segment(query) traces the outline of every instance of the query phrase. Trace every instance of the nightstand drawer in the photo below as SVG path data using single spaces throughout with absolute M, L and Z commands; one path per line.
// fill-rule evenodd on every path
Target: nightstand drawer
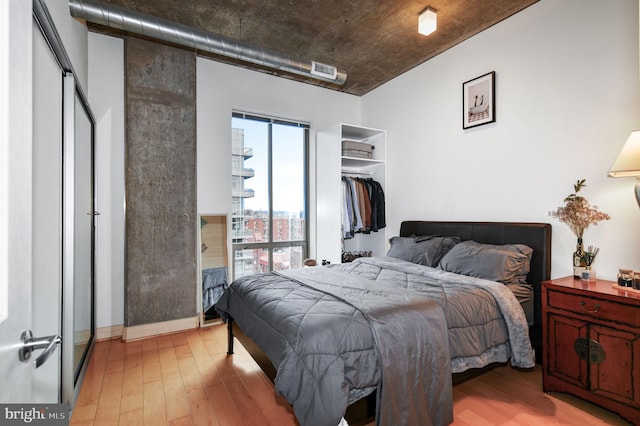
M 633 327 L 640 327 L 640 313 L 638 307 L 590 297 L 584 295 L 570 294 L 549 289 L 547 302 L 550 307 L 564 310 L 576 313 L 582 315 L 588 315 L 594 318 L 628 324 Z

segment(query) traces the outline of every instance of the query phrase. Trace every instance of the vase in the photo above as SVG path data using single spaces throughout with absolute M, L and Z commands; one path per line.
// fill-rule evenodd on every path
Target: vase
M 595 281 L 596 279 L 596 271 L 592 269 L 591 265 L 586 265 L 586 266 L 582 272 L 581 277 L 582 281 Z
M 578 278 L 578 279 L 582 277 L 582 273 L 586 268 L 586 262 L 584 258 L 583 239 L 578 237 L 577 242 L 576 250 L 573 255 L 573 272 L 574 278 Z

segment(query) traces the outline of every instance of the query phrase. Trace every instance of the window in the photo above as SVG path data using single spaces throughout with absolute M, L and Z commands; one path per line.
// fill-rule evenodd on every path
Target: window
M 308 124 L 285 121 L 233 112 L 232 119 L 232 202 L 233 279 L 254 273 L 301 268 L 308 252 L 308 198 L 307 175 L 309 131 Z

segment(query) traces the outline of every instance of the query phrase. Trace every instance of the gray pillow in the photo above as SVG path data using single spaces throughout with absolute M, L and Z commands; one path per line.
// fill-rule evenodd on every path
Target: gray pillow
M 409 237 L 391 237 L 390 242 L 391 246 L 387 254 L 387 256 L 422 265 L 435 267 L 446 253 L 461 240 L 458 237 L 423 236 L 411 236 Z
M 526 278 L 530 268 L 530 261 L 534 250 L 524 244 L 496 245 L 478 243 L 474 241 L 464 241 L 455 246 L 441 259 L 439 266 L 442 270 L 503 283 L 511 283 L 526 284 Z

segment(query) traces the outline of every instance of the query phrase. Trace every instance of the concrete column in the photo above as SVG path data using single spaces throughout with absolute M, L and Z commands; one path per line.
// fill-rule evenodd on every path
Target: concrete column
M 129 327 L 196 316 L 197 251 L 196 160 L 196 54 L 192 52 L 128 36 L 125 49 L 126 63 L 126 241 L 125 326 Z

